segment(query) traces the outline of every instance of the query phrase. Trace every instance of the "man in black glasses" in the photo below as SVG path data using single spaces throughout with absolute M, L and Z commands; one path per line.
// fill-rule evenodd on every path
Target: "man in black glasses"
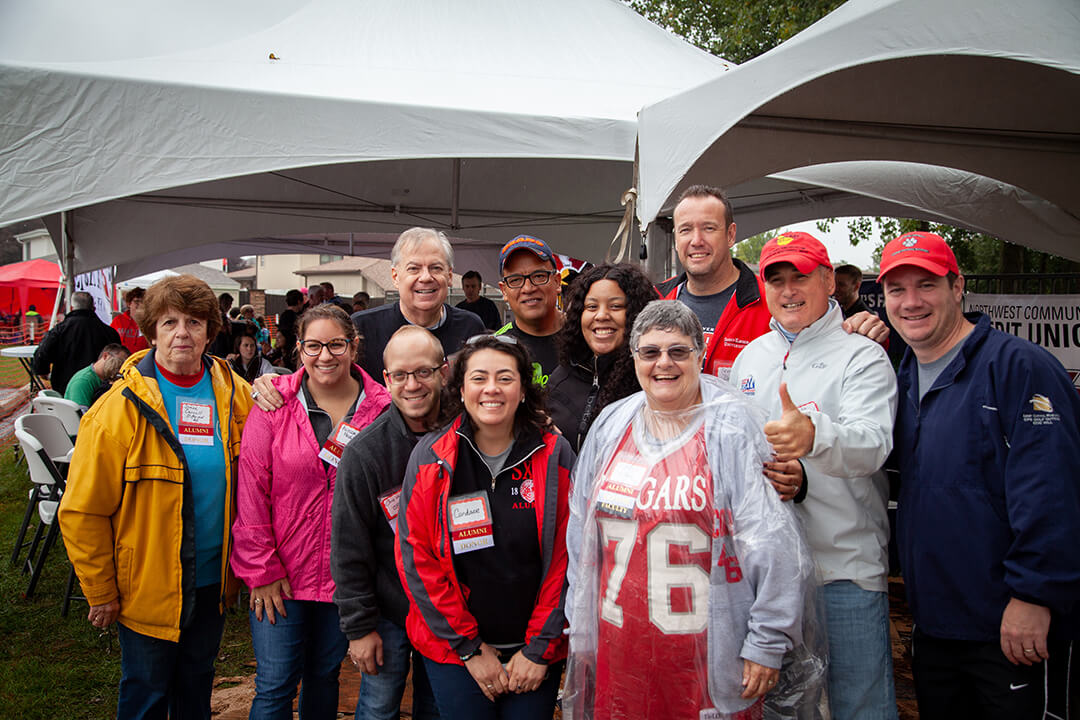
M 884 349 L 870 339 L 844 331 L 842 309 L 833 297 L 834 273 L 825 247 L 807 232 L 786 232 L 766 243 L 761 253 L 760 270 L 771 320 L 769 332 L 749 343 L 736 358 L 731 373 L 731 384 L 770 414 L 763 430 L 774 451 L 774 460 L 765 463 L 764 472 L 784 500 L 803 497 L 795 512 L 800 515 L 823 583 L 829 646 L 829 698 L 834 719 L 897 718 L 888 627 L 888 483 L 881 468 L 890 451 L 897 398 L 896 379 Z
M 514 315 L 514 320 L 497 331 L 495 335 L 509 335 L 520 341 L 528 350 L 533 362 L 533 383 L 545 387 L 549 377 L 558 365 L 556 334 L 562 326 L 563 316 L 558 306 L 561 282 L 551 249 L 542 239 L 520 234 L 502 247 L 499 260 L 501 280 L 498 285 Z
M 364 675 L 359 693 L 356 716 L 362 718 L 397 718 L 411 662 L 413 673 L 413 717 L 427 720 L 438 715 L 422 661 L 411 646 L 404 627 L 409 605 L 394 562 L 398 500 L 410 453 L 421 435 L 434 428 L 440 409 L 440 394 L 449 374 L 441 343 L 425 328 L 409 325 L 396 330 L 383 352 L 384 376 L 393 404 L 346 446 L 337 473 L 332 512 L 331 573 L 336 585 L 334 599 L 339 611 L 341 629 L 349 640 L 349 657 Z

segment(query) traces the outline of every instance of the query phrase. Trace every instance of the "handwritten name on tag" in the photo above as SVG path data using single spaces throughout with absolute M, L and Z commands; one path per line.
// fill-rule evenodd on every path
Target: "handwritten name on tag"
M 182 445 L 203 446 L 212 446 L 214 442 L 214 431 L 213 406 L 209 404 L 181 401 L 179 405 L 178 439 Z
M 494 542 L 491 512 L 486 492 L 480 491 L 450 499 L 448 504 L 449 524 L 454 554 L 460 554 L 494 546 Z
M 345 448 L 351 440 L 359 434 L 360 430 L 342 421 L 338 426 L 330 435 L 319 453 L 318 457 L 336 468 L 339 464 Z

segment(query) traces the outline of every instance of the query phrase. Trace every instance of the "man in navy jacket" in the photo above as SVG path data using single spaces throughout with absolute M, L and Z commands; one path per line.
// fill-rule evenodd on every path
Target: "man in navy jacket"
M 899 409 L 895 427 L 895 455 L 901 474 L 898 531 L 905 584 L 914 619 L 913 668 L 920 718 L 1043 718 L 1047 678 L 1068 665 L 1074 628 L 1068 627 L 1080 597 L 1080 398 L 1060 363 L 1039 346 L 992 328 L 988 316 L 962 313 L 964 281 L 952 251 L 938 235 L 916 231 L 892 240 L 883 250 L 880 275 L 890 322 L 910 347 L 899 369 Z

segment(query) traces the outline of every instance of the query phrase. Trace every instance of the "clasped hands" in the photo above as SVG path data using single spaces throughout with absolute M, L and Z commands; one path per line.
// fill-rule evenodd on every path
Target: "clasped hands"
M 487 699 L 494 702 L 497 697 L 509 692 L 520 693 L 531 692 L 539 688 L 546 676 L 548 669 L 546 665 L 535 663 L 525 657 L 521 650 L 514 654 L 504 668 L 495 649 L 483 642 L 480 647 L 481 653 L 465 661 L 465 666 Z

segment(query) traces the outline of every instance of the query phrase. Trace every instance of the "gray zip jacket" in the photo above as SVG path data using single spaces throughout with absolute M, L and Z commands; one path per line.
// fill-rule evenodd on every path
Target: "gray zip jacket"
M 781 418 L 780 383 L 786 382 L 791 400 L 815 423 L 815 442 L 809 454 L 802 458 L 809 488 L 806 497 L 798 507 L 823 583 L 849 579 L 865 590 L 884 592 L 887 588 L 889 522 L 887 517 L 888 483 L 881 469 L 892 448 L 897 399 L 896 377 L 884 349 L 872 340 L 844 331 L 842 311 L 834 300 L 821 318 L 798 334 L 790 344 L 773 319 L 770 332 L 751 342 L 738 356 L 732 368 L 731 381 L 742 394 L 768 412 L 770 421 Z

